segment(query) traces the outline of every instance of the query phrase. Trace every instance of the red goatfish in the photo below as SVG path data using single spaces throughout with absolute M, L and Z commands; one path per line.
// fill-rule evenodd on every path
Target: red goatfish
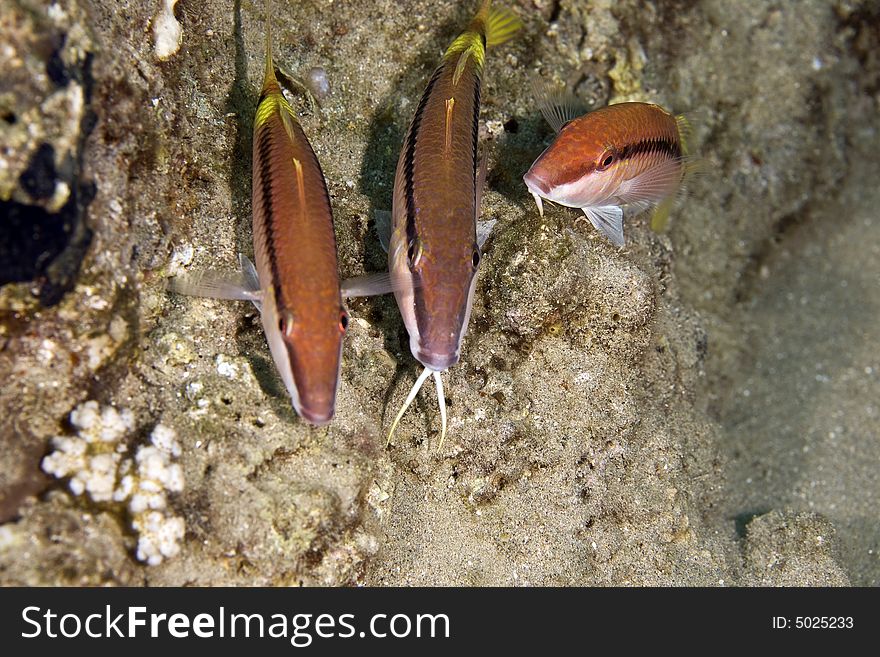
M 496 46 L 510 39 L 522 24 L 510 11 L 490 8 L 486 0 L 467 29 L 448 48 L 424 92 L 406 136 L 396 170 L 392 216 L 392 230 L 388 253 L 389 271 L 404 283 L 394 293 L 408 333 L 412 354 L 425 368 L 400 410 L 389 432 L 389 442 L 399 421 L 429 375 L 434 376 L 443 426 L 438 450 L 446 435 L 446 417 L 441 372 L 458 362 L 473 303 L 476 275 L 482 257 L 476 227 L 485 175 L 485 159 L 478 169 L 477 142 L 482 76 L 487 46 Z
M 468 27 L 449 47 L 427 85 L 406 135 L 396 170 L 388 252 L 390 286 L 393 291 L 409 336 L 411 353 L 425 368 L 413 387 L 389 430 L 389 443 L 400 420 L 427 378 L 432 375 L 436 384 L 442 424 L 440 447 L 446 435 L 446 412 L 441 373 L 458 362 L 471 311 L 482 242 L 488 233 L 478 235 L 477 221 L 485 175 L 485 158 L 478 167 L 477 142 L 482 77 L 487 46 L 505 43 L 521 26 L 520 20 L 508 10 L 490 9 L 485 1 Z M 375 292 L 361 292 L 345 285 L 346 297 Z
M 571 101 L 548 94 L 542 99 L 542 113 L 558 134 L 554 142 L 538 157 L 523 179 L 543 216 L 542 199 L 582 210 L 592 225 L 617 246 L 624 246 L 623 221 L 625 209 L 642 210 L 658 208 L 651 226 L 660 231 L 664 227 L 671 207 L 692 165 L 687 156 L 684 141 L 687 125 L 683 117 L 674 116 L 655 104 L 630 102 L 607 106 L 574 119 Z
M 258 307 L 273 359 L 287 389 L 296 412 L 307 421 L 316 425 L 326 424 L 333 416 L 340 373 L 342 340 L 348 324 L 348 315 L 341 300 L 334 229 L 329 197 L 321 167 L 290 105 L 283 95 L 275 75 L 271 53 L 271 33 L 267 19 L 266 64 L 263 86 L 254 122 L 252 203 L 254 248 L 256 269 L 245 256 L 240 256 L 244 281 L 231 281 L 211 274 L 173 281 L 172 289 L 186 294 L 252 301 Z

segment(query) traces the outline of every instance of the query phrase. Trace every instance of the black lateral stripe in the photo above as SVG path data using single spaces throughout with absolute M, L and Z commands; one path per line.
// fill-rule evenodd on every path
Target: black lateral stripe
M 266 250 L 272 278 L 270 283 L 274 290 L 280 278 L 274 235 L 275 230 L 274 213 L 272 205 L 271 164 L 272 147 L 271 140 L 271 133 L 265 134 L 268 125 L 268 121 L 261 129 L 260 135 L 256 136 L 259 140 L 259 154 L 260 178 L 262 189 L 263 208 L 265 227 Z M 275 290 L 276 304 L 278 303 L 278 289 Z
M 472 140 L 473 144 L 472 149 L 473 155 L 474 187 L 475 221 L 480 209 L 476 205 L 477 200 L 476 197 L 477 192 L 476 187 L 476 181 L 478 162 L 477 152 L 478 144 L 479 121 L 481 94 L 481 77 L 475 74 L 474 93 L 474 100 L 473 123 L 472 131 L 473 135 Z
M 427 102 L 439 77 L 445 69 L 445 65 L 441 65 L 435 71 L 419 103 L 410 128 L 406 145 L 406 153 L 404 161 L 404 170 L 406 205 L 406 233 L 408 246 L 417 236 L 415 223 L 414 176 L 414 164 L 416 144 L 421 121 Z
M 626 146 L 621 150 L 620 158 L 625 159 L 644 154 L 655 152 L 659 152 L 667 155 L 671 158 L 677 158 L 681 157 L 681 150 L 680 143 L 674 140 L 666 138 L 650 138 Z

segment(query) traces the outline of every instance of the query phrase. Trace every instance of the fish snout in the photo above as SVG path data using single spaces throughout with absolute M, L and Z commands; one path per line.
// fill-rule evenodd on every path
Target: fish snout
M 460 357 L 460 353 L 456 351 L 452 353 L 436 353 L 420 348 L 413 352 L 416 359 L 424 366 L 433 371 L 441 372 L 449 368 L 457 363 Z
M 550 194 L 551 189 L 551 185 L 541 173 L 535 170 L 534 166 L 522 177 L 528 189 L 534 194 L 538 194 L 545 197 Z
M 296 409 L 300 416 L 312 425 L 320 426 L 329 423 L 334 417 L 338 384 L 338 360 L 336 368 L 332 368 L 332 360 L 320 370 L 315 367 L 311 377 L 301 376 L 301 383 L 298 387 L 298 401 Z
M 312 406 L 301 405 L 297 410 L 299 415 L 305 420 L 311 424 L 317 426 L 327 425 L 333 418 L 335 410 L 333 403 L 316 403 Z

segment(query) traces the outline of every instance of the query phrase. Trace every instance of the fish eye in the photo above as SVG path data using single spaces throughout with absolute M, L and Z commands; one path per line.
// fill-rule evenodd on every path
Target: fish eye
M 615 160 L 614 153 L 606 153 L 603 158 L 598 168 L 601 170 L 607 169 Z
M 415 267 L 418 263 L 422 254 L 422 249 L 421 244 L 418 239 L 413 239 L 410 243 L 407 252 L 407 258 L 408 266 L 411 268 Z
M 342 311 L 340 315 L 339 322 L 339 327 L 341 332 L 343 333 L 347 330 L 349 323 L 349 317 L 348 312 Z
M 480 264 L 481 258 L 480 252 L 478 248 L 475 248 L 472 255 L 472 267 L 476 270 Z
M 278 322 L 278 327 L 281 334 L 289 337 L 293 333 L 294 321 L 293 313 L 287 310 L 281 312 Z

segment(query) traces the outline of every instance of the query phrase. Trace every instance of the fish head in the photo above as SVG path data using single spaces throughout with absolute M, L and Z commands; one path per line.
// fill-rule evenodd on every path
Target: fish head
M 276 307 L 273 300 L 271 309 L 265 302 L 263 309 L 263 322 L 273 358 L 287 389 L 296 412 L 309 423 L 316 425 L 326 425 L 334 416 L 336 396 L 340 378 L 342 341 L 349 322 L 348 314 L 340 302 L 297 308 L 281 305 Z
M 457 363 L 460 357 L 461 344 L 466 332 L 472 308 L 476 276 L 482 258 L 475 233 L 465 240 L 451 240 L 436 244 L 416 237 L 400 244 L 397 256 L 391 259 L 407 284 L 395 292 L 410 338 L 410 349 L 416 359 L 431 371 L 442 371 Z
M 617 190 L 625 179 L 626 168 L 618 148 L 591 133 L 587 115 L 566 125 L 555 140 L 534 162 L 523 178 L 527 187 L 536 200 L 542 215 L 541 198 L 569 207 L 585 207 L 606 205 L 613 199 Z

